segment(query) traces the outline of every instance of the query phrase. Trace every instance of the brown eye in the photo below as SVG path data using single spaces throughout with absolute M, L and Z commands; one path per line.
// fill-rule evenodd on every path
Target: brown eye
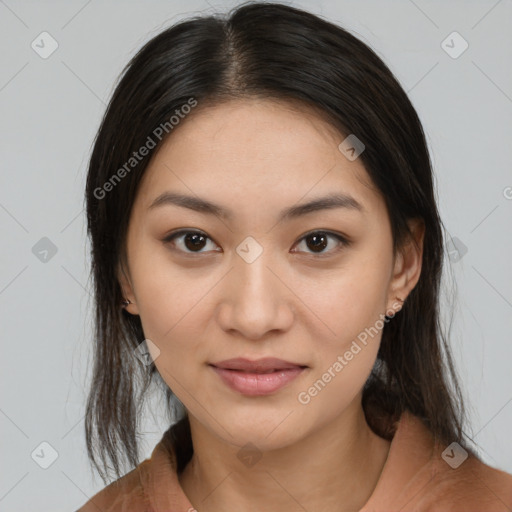
M 207 241 L 211 239 L 204 233 L 196 231 L 188 231 L 182 230 L 172 234 L 164 239 L 164 242 L 171 243 L 179 250 L 186 253 L 194 253 L 209 252 L 201 250 L 207 245 Z
M 312 232 L 302 237 L 300 242 L 304 244 L 307 250 L 298 252 L 308 252 L 311 254 L 328 255 L 331 253 L 336 253 L 344 247 L 349 245 L 348 240 L 342 236 L 335 233 L 323 231 L 315 231 L 317 232 Z M 332 238 L 336 242 L 329 244 L 329 242 Z M 325 249 L 331 244 L 331 249 L 326 251 Z
M 314 233 L 316 234 L 309 235 L 305 238 L 307 246 L 314 252 L 321 252 L 327 247 L 328 243 L 328 236 L 323 233 Z
M 196 233 L 189 233 L 184 236 L 184 244 L 186 248 L 193 251 L 197 250 L 201 250 L 205 245 L 206 237 L 200 234 Z
M 172 245 L 174 250 L 175 249 L 186 254 L 199 254 L 212 251 L 219 252 L 215 247 L 218 247 L 212 239 L 202 232 L 187 230 L 181 230 L 173 233 L 164 239 L 164 242 Z M 323 231 L 317 231 L 304 235 L 299 242 L 305 245 L 305 250 L 293 251 L 294 252 L 305 252 L 311 255 L 326 256 L 339 251 L 345 246 L 349 246 L 349 241 L 344 237 L 335 233 Z M 209 243 L 213 244 L 213 247 L 208 250 L 203 250 Z

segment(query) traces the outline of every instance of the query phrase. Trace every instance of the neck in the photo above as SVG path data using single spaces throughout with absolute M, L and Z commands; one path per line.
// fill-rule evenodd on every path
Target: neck
M 227 443 L 207 430 L 190 415 L 190 422 L 194 453 L 192 458 L 178 478 L 185 493 L 195 508 L 207 512 L 215 512 L 228 509 L 243 512 L 251 510 L 265 510 L 269 512 L 287 510 L 321 510 L 325 512 L 359 511 L 369 499 L 377 483 L 388 454 L 390 443 L 376 435 L 368 425 L 359 401 L 356 406 L 346 410 L 341 417 L 310 434 L 296 443 L 277 449 L 264 452 L 258 462 L 242 464 L 238 456 L 240 448 Z

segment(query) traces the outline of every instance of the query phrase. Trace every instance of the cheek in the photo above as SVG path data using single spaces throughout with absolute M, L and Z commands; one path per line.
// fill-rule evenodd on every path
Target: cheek
M 193 316 L 201 309 L 202 299 L 205 293 L 206 285 L 203 280 L 202 286 L 195 284 L 187 277 L 186 273 L 175 268 L 162 256 L 146 255 L 140 253 L 139 258 L 134 258 L 133 269 L 132 273 L 135 286 L 135 293 L 141 322 L 145 337 L 153 342 L 158 349 L 156 358 L 151 352 L 157 368 L 166 382 L 171 386 L 168 377 L 188 366 L 187 362 L 196 351 L 201 339 L 201 331 Z
M 144 331 L 147 337 L 153 336 L 164 340 L 178 322 L 188 314 L 200 299 L 202 287 L 194 284 L 186 270 L 181 269 L 171 261 L 170 256 L 160 243 L 153 240 L 146 240 L 142 238 L 140 243 L 133 245 L 131 264 L 134 286 L 134 291 Z
M 367 257 L 359 253 L 341 267 L 325 275 L 319 280 L 309 282 L 309 290 L 306 301 L 311 310 L 322 322 L 326 328 L 322 330 L 322 339 L 319 344 L 323 345 L 323 352 L 328 346 L 335 350 L 341 350 L 361 333 L 375 325 L 381 314 L 385 312 L 389 272 L 385 258 Z
M 180 304 L 175 302 L 164 308 L 154 308 L 150 311 L 145 310 L 141 315 L 141 320 L 146 337 L 154 343 L 155 353 L 149 351 L 157 369 L 162 378 L 183 403 L 189 405 L 187 398 L 196 387 L 200 380 L 201 370 L 205 370 L 198 364 L 202 362 L 201 352 L 204 348 L 204 329 L 201 329 L 198 322 L 194 320 L 193 311 L 186 315 L 190 309 L 185 301 Z
M 333 417 L 349 405 L 364 385 L 371 372 L 377 356 L 384 324 L 381 315 L 385 310 L 385 302 L 388 280 L 387 262 L 376 258 L 360 254 L 345 265 L 317 283 L 308 297 L 308 306 L 323 321 L 318 325 L 328 326 L 310 337 L 315 346 L 314 370 L 307 381 L 298 400 L 311 413 L 325 414 L 326 409 L 331 411 L 327 414 Z
M 333 418 L 347 407 L 361 390 L 370 374 L 377 356 L 384 324 L 381 315 L 385 307 L 384 303 L 386 283 L 385 273 L 379 263 L 367 260 L 348 269 L 338 272 L 325 282 L 322 291 L 309 296 L 311 308 L 329 328 L 322 329 L 322 335 L 310 336 L 315 346 L 312 351 L 315 355 L 313 371 L 297 397 L 297 401 L 305 407 L 304 413 L 323 416 L 323 422 Z

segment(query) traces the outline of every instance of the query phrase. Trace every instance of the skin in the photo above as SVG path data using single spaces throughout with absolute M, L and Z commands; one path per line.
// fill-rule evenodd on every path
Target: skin
M 345 137 L 312 111 L 289 103 L 257 99 L 243 99 L 201 109 L 201 105 L 180 124 L 153 157 L 141 183 L 131 215 L 127 237 L 127 268 L 120 268 L 119 277 L 124 296 L 132 302 L 126 311 L 140 316 L 144 332 L 160 353 L 149 347 L 159 373 L 188 410 L 195 455 L 178 479 L 192 504 L 201 511 L 303 510 L 352 511 L 360 509 L 374 491 L 391 444 L 375 434 L 366 422 L 361 404 L 361 392 L 375 361 L 381 337 L 380 330 L 308 404 L 299 403 L 298 394 L 309 389 L 347 351 L 360 332 L 376 324 L 381 315 L 398 313 L 396 296 L 405 299 L 420 277 L 424 230 L 422 222 L 410 222 L 417 244 L 409 243 L 393 257 L 391 228 L 384 200 L 372 184 L 360 158 L 350 162 L 337 147 Z M 249 398 L 227 387 L 207 364 L 234 357 L 274 357 L 309 366 L 301 375 L 274 394 Z M 326 209 L 281 222 L 276 220 L 280 210 L 334 192 L 349 194 L 363 206 L 364 212 L 343 208 Z M 152 201 L 166 190 L 207 199 L 235 212 L 230 220 L 172 205 L 147 210 Z M 343 234 L 351 243 L 346 246 L 330 236 L 320 258 L 312 241 L 303 235 L 320 230 Z M 165 236 L 181 228 L 203 231 L 208 238 L 197 250 L 181 236 L 171 242 L 163 242 Z M 264 250 L 259 257 L 249 264 L 235 250 L 248 235 L 254 238 Z M 263 457 L 250 467 L 242 463 L 236 454 L 250 441 Z

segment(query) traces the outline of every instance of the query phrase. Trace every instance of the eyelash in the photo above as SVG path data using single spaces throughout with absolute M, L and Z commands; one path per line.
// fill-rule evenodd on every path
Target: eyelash
M 336 239 L 341 245 L 333 250 L 317 253 L 311 252 L 307 253 L 314 258 L 320 258 L 332 255 L 333 253 L 337 253 L 345 247 L 349 247 L 350 243 L 344 236 L 330 231 L 320 230 L 315 230 L 307 233 L 299 239 L 298 243 L 313 235 L 325 235 Z M 201 235 L 210 240 L 214 241 L 203 232 L 195 230 L 179 230 L 179 231 L 172 233 L 165 238 L 162 242 L 169 244 L 175 240 L 175 239 L 188 234 L 196 234 Z M 179 248 L 178 251 L 182 252 L 188 256 L 193 256 L 197 254 L 202 254 L 202 251 L 181 251 Z

